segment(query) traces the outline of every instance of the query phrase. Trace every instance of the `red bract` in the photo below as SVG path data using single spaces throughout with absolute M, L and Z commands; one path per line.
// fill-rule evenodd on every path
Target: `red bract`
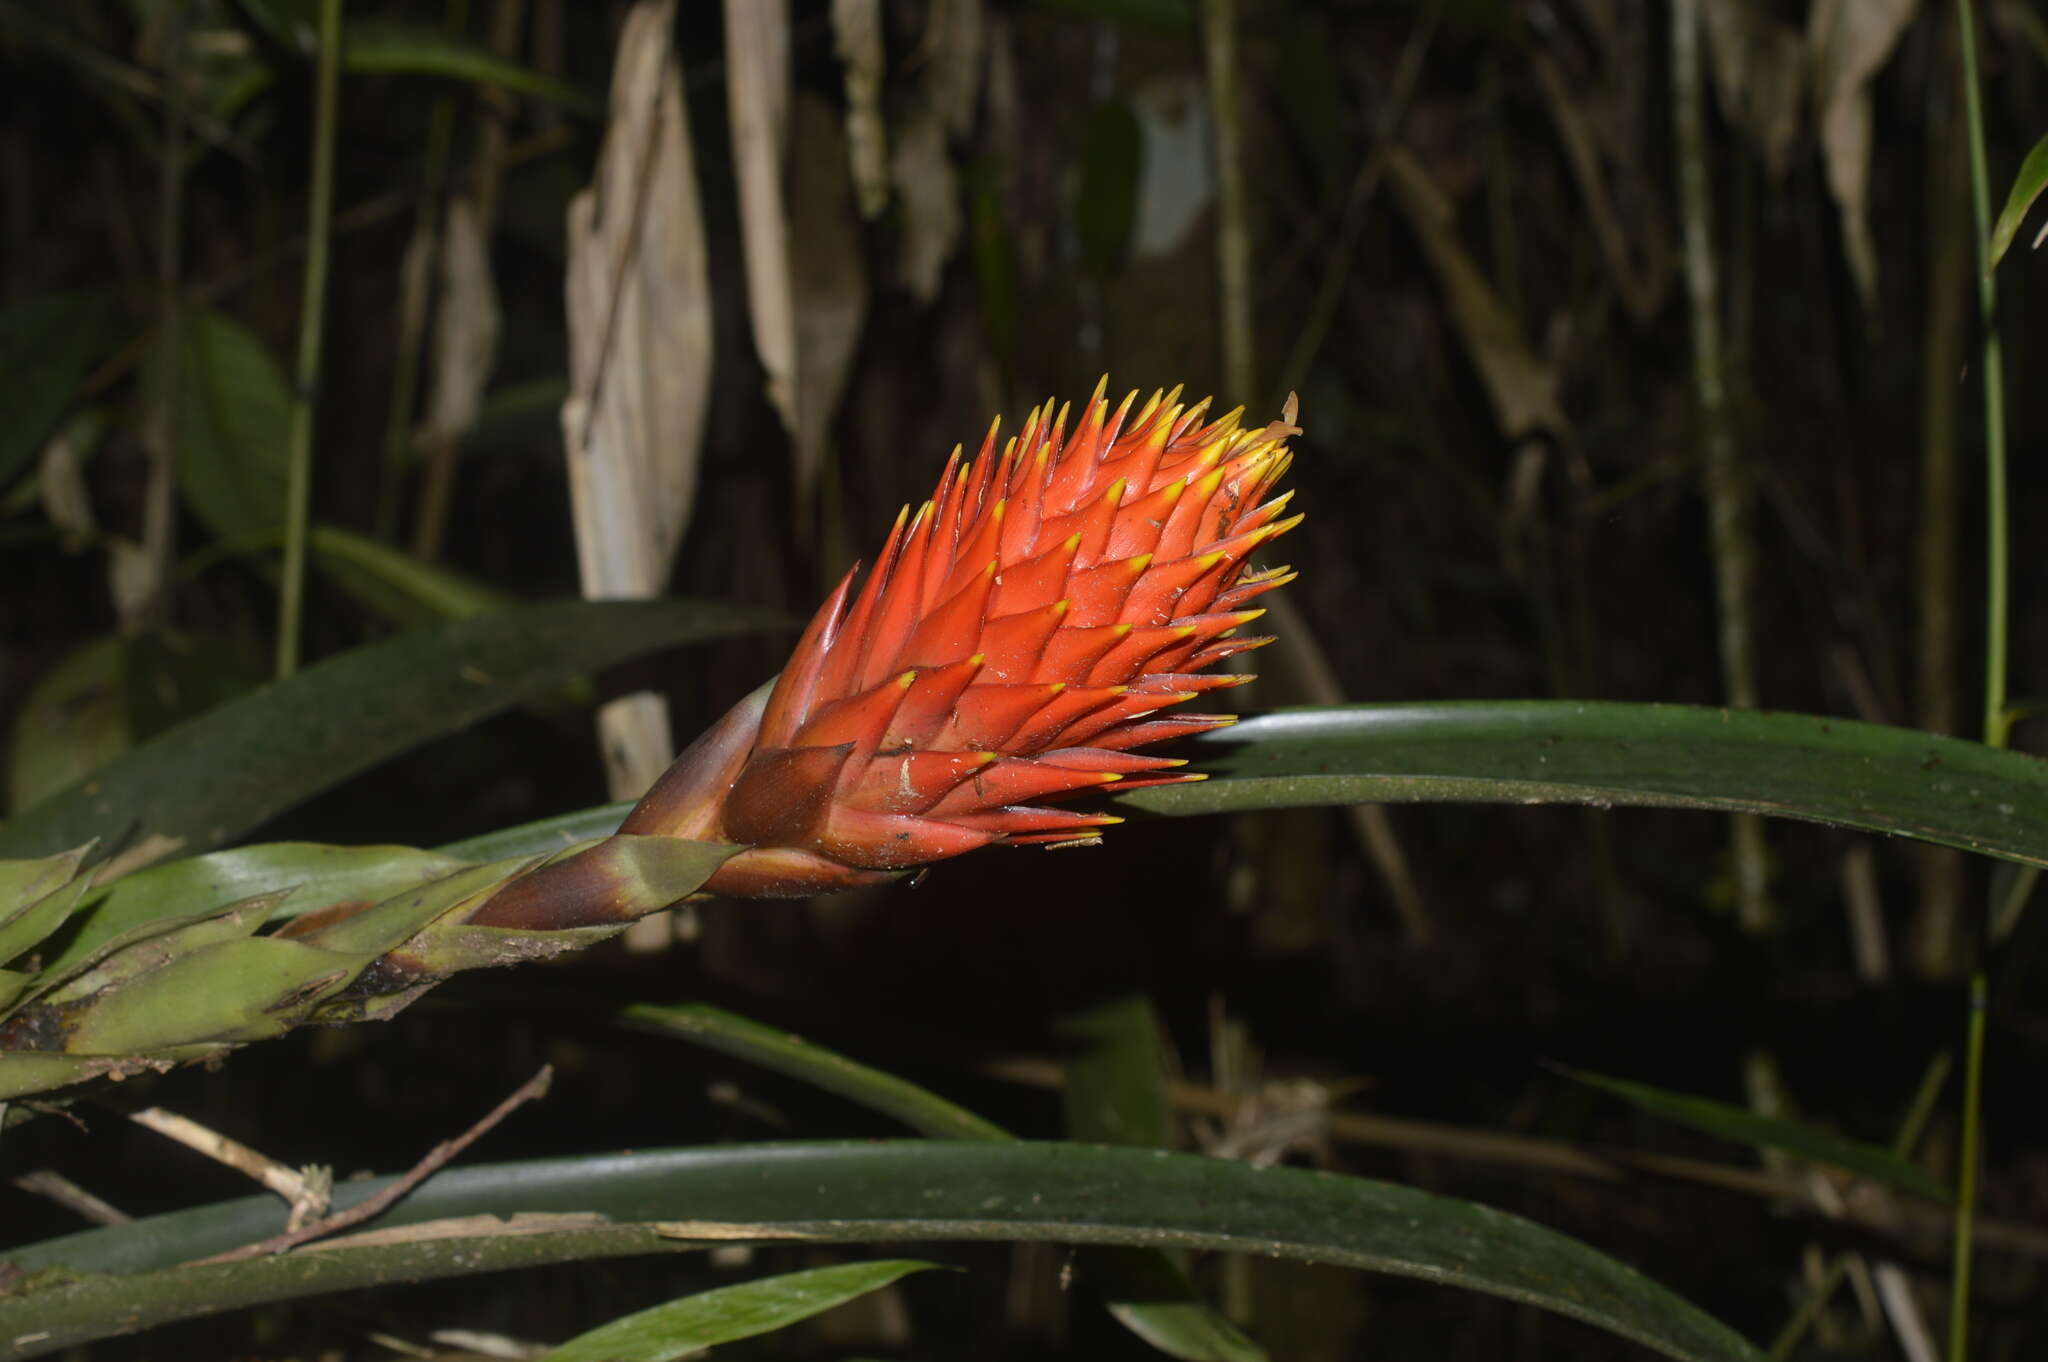
M 902 513 L 857 597 L 851 571 L 818 611 L 773 687 L 742 702 L 680 758 L 628 817 L 621 831 L 749 843 L 706 888 L 746 896 L 807 894 L 861 883 L 993 843 L 1088 841 L 1116 817 L 1046 806 L 1043 802 L 1094 789 L 1200 779 L 1177 771 L 1183 760 L 1136 754 L 1132 749 L 1232 723 L 1228 716 L 1166 712 L 1201 694 L 1251 679 L 1200 669 L 1269 640 L 1235 634 L 1263 612 L 1246 603 L 1294 575 L 1281 567 L 1247 573 L 1249 556 L 1301 519 L 1280 517 L 1289 495 L 1266 499 L 1288 464 L 1292 416 L 1256 431 L 1239 427 L 1239 411 L 1201 425 L 1207 401 L 1186 408 L 1157 392 L 1133 416 L 1134 392 L 1112 413 L 1099 386 L 1070 437 L 1048 402 L 999 450 L 995 425 L 970 464 L 955 449 L 932 500 Z

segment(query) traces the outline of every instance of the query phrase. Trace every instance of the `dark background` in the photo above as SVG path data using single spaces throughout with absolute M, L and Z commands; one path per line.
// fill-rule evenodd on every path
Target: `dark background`
M 1163 163 L 1172 135 L 1207 148 L 1200 7 L 1156 3 L 888 4 L 885 110 L 895 129 L 928 107 L 936 63 L 975 86 L 973 127 L 945 144 L 959 231 L 929 300 L 908 287 L 898 252 L 920 226 L 903 197 L 857 230 L 866 315 L 816 505 L 797 515 L 789 455 L 749 340 L 717 6 L 686 4 L 677 37 L 709 238 L 717 345 L 700 494 L 671 590 L 805 611 L 961 441 L 1047 397 L 1183 383 L 1268 419 L 1291 379 L 1302 396 L 1291 602 L 1352 700 L 1578 696 L 1717 704 L 1724 696 L 1678 220 L 1668 6 L 1632 0 L 1239 5 L 1257 387 L 1226 391 L 1209 174 L 1200 157 Z M 1769 826 L 1774 931 L 1737 928 L 1725 820 L 1695 814 L 1435 807 L 1391 811 L 1433 933 L 1412 940 L 1342 811 L 1121 827 L 1095 852 L 977 854 L 908 886 L 816 904 L 709 904 L 696 942 L 451 984 L 389 1025 L 297 1036 L 146 1085 L 148 1097 L 291 1161 L 393 1170 L 482 1113 L 546 1059 L 559 1067 L 554 1095 L 489 1137 L 473 1159 L 745 1139 L 896 1133 L 878 1119 L 760 1072 L 559 1012 L 562 994 L 713 1000 L 931 1085 L 1025 1134 L 1058 1135 L 1057 1096 L 989 1076 L 997 1059 L 1050 1055 L 1060 1013 L 1136 991 L 1154 999 L 1188 1078 L 1209 1076 L 1213 1009 L 1246 1026 L 1270 1078 L 1314 1078 L 1345 1108 L 1753 1166 L 1755 1155 L 1588 1094 L 1542 1066 L 1549 1059 L 1741 1104 L 1761 1063 L 1812 1122 L 1887 1144 L 1930 1057 L 1958 1044 L 1972 923 L 1990 876 L 1889 842 L 1872 848 L 1891 964 L 1876 980 L 1855 969 L 1842 883 L 1857 836 L 1797 824 Z M 1976 732 L 1982 608 L 1981 410 L 1953 6 L 1925 4 L 1875 71 L 1868 183 L 1875 294 L 1863 299 L 1827 180 L 1807 45 L 1781 164 L 1712 87 L 1707 146 L 1735 449 L 1750 503 L 1757 692 L 1766 706 Z M 398 284 L 436 99 L 453 95 L 452 184 L 472 174 L 487 116 L 532 153 L 506 172 L 489 258 L 505 321 L 492 394 L 541 393 L 565 377 L 563 213 L 595 161 L 599 121 L 422 77 L 344 80 L 328 359 L 318 423 L 317 521 L 370 530 L 395 363 Z M 111 94 L 21 16 L 141 71 L 162 71 L 161 4 L 9 2 L 0 13 L 0 305 L 90 286 L 112 292 L 108 345 L 88 398 L 109 420 L 86 481 L 106 530 L 139 533 L 147 384 L 121 347 L 146 341 L 155 299 L 161 103 Z M 1499 1205 L 1587 1239 L 1765 1341 L 1788 1318 L 1810 1245 L 1864 1242 L 1762 1198 L 1648 1177 L 1621 1186 L 1330 1141 L 1288 1156 Z M 200 137 L 184 182 L 183 285 L 255 331 L 289 372 L 297 328 L 312 68 L 241 5 L 193 5 L 187 33 L 238 36 L 276 75 L 217 147 Z M 431 845 L 605 799 L 587 710 L 558 703 L 504 716 L 349 782 L 254 837 Z M 363 1335 L 467 1326 L 549 1341 L 725 1273 L 673 1259 L 439 1284 L 233 1316 L 90 1350 L 92 1356 L 383 1356 Z M 1635 1357 L 1628 1345 L 1520 1306 L 1391 1279 L 1257 1264 L 1250 1326 L 1284 1358 Z M 908 1313 L 766 1346 L 808 1356 L 1141 1356 L 1143 1348 L 1051 1282 L 1058 1259 L 981 1250 L 969 1277 L 907 1284 Z M 577 575 L 553 402 L 507 402 L 462 447 L 441 563 L 523 599 L 575 594 Z M 2048 278 L 2027 231 L 2000 272 L 2012 468 L 2012 693 L 2034 694 L 2048 665 L 2048 591 L 2042 590 Z M 52 532 L 33 499 L 11 498 L 0 527 L 0 713 L 17 714 L 60 659 L 117 627 L 104 552 Z M 2048 1049 L 2037 932 L 2024 923 L 1993 965 L 1984 1215 L 2039 1226 L 2048 1213 L 2039 1077 Z M 8 1171 L 53 1166 L 135 1214 L 243 1192 L 235 1179 L 89 1105 L 6 1133 Z M 1449 227 L 1555 399 L 1551 416 L 1506 426 L 1411 209 L 1384 179 L 1345 211 L 1386 126 L 1456 212 Z M 2048 118 L 2048 62 L 2038 10 L 1990 3 L 1979 33 L 1994 207 Z M 174 595 L 175 626 L 225 688 L 263 672 L 275 593 L 247 554 L 201 562 Z M 607 693 L 657 684 L 687 736 L 779 664 L 777 639 L 669 655 L 604 679 Z M 532 3 L 513 53 L 590 93 L 604 89 L 622 6 Z M 2046 1337 L 2039 1249 L 1984 1251 L 1976 1281 L 1983 1358 L 2028 1357 Z M 827 5 L 796 4 L 791 35 L 796 99 L 844 110 Z M 394 622 L 316 578 L 306 647 L 317 658 L 389 632 Z M 1899 1357 L 1844 1291 L 1807 1356 Z M 1946 1241 L 1935 1231 L 1865 1244 L 1910 1266 L 1932 1319 L 1946 1298 Z M 0 1186 L 0 1237 L 19 1243 L 77 1226 L 63 1211 Z M 1918 549 L 1947 498 L 1955 507 L 1949 590 Z M 1193 203 L 1180 238 L 1142 240 L 1146 195 Z M 1945 1178 L 1957 1144 L 1952 1091 L 1920 1148 Z M 1806 44 L 1804 4 L 1727 5 Z M 439 6 L 362 3 L 349 15 L 440 22 Z M 1305 370 L 1286 373 L 1326 291 L 1334 306 Z M 1259 702 L 1303 698 L 1297 665 L 1279 662 Z M 1574 175 L 1571 136 L 1593 147 L 1599 185 Z M 1929 619 L 1945 611 L 1954 655 L 1928 654 Z M 792 251 L 847 224 L 797 218 Z M 1600 232 L 1619 238 L 1639 282 L 1618 277 Z M 202 554 L 210 531 L 187 515 L 180 552 Z M 497 6 L 473 4 L 467 30 L 487 42 Z M 978 10 L 979 44 L 940 34 Z

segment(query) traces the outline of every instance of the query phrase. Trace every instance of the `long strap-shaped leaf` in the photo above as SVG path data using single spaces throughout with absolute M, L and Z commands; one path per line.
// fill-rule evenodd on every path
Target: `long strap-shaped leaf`
M 497 612 L 399 636 L 347 652 L 181 724 L 119 758 L 81 783 L 0 824 L 0 858 L 29 859 L 54 855 L 99 837 L 103 846 L 135 833 L 172 839 L 184 855 L 234 842 L 263 821 L 393 756 L 540 694 L 570 678 L 666 647 L 762 630 L 779 622 L 766 612 L 711 602 L 672 600 L 653 602 L 553 602 Z
M 1398 1274 L 1488 1292 L 1578 1318 L 1687 1362 L 1760 1362 L 1760 1353 L 1675 1294 L 1577 1241 L 1503 1212 L 1375 1181 L 1150 1151 L 1061 1144 L 907 1142 L 764 1145 L 624 1154 L 478 1167 L 441 1174 L 378 1222 L 388 1226 L 480 1214 L 593 1212 L 639 1222 L 687 1218 L 666 1233 L 698 1241 L 813 1239 L 838 1242 L 979 1240 L 1144 1245 L 1233 1250 Z M 253 1197 L 47 1242 L 9 1255 L 23 1268 L 133 1274 L 62 1282 L 0 1298 L 0 1357 L 29 1357 L 104 1335 L 246 1305 L 380 1283 L 452 1276 L 527 1264 L 661 1251 L 678 1245 L 645 1223 L 298 1252 L 280 1258 L 181 1268 L 164 1266 L 255 1240 L 278 1229 L 283 1209 L 271 1198 Z M 351 1204 L 383 1184 L 351 1182 L 337 1189 L 337 1204 Z
M 1921 731 L 1819 716 L 1657 704 L 1560 701 L 1487 702 L 1367 704 L 1288 710 L 1259 715 L 1190 743 L 1186 750 L 1209 781 L 1148 789 L 1111 801 L 1120 809 L 1176 816 L 1362 802 L 1568 803 L 1748 811 L 1914 838 L 2048 867 L 2048 761 Z M 469 858 L 519 854 L 615 830 L 625 806 L 605 806 L 481 837 L 446 850 Z

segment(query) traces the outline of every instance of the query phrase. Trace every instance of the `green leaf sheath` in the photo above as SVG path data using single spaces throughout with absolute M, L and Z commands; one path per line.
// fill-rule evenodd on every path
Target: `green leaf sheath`
M 1056 1144 L 911 1141 L 747 1146 L 613 1155 L 454 1169 L 433 1178 L 378 1223 L 393 1226 L 474 1214 L 594 1212 L 633 1222 L 677 1218 L 705 1225 L 758 1227 L 762 1241 L 797 1235 L 835 1242 L 1036 1241 L 1234 1250 L 1385 1272 L 1484 1291 L 1572 1316 L 1688 1362 L 1757 1362 L 1762 1354 L 1686 1301 L 1584 1244 L 1503 1212 L 1369 1180 L 1151 1151 Z M 573 1244 L 546 1232 L 519 1234 L 517 1249 L 488 1238 L 440 1246 L 418 1244 L 318 1250 L 216 1267 L 168 1268 L 276 1232 L 285 1212 L 275 1199 L 258 1196 L 53 1240 L 8 1254 L 23 1269 L 157 1274 L 57 1283 L 0 1299 L 0 1357 L 29 1357 L 90 1338 L 219 1310 L 385 1281 L 460 1275 L 518 1263 L 660 1251 L 665 1244 L 644 1229 L 569 1230 Z M 352 1204 L 384 1183 L 341 1184 L 336 1204 Z
M 342 654 L 174 727 L 82 781 L 0 825 L 0 858 L 48 856 L 100 836 L 109 846 L 137 834 L 173 838 L 186 854 L 214 849 L 244 835 L 263 821 L 401 752 L 544 693 L 571 677 L 667 647 L 760 631 L 779 622 L 763 612 L 707 602 L 671 600 L 650 602 L 557 602 L 527 606 L 401 635 Z

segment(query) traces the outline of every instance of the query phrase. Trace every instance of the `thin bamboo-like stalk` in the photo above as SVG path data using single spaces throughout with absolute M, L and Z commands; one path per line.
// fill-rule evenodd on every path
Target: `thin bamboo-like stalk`
M 1202 15 L 1205 55 L 1216 162 L 1218 275 L 1225 390 L 1248 397 L 1257 391 L 1253 339 L 1248 194 L 1243 167 L 1241 122 L 1240 57 L 1237 41 L 1235 0 L 1204 0 Z
M 313 458 L 314 422 L 321 369 L 325 303 L 330 259 L 331 216 L 342 23 L 342 0 L 322 0 L 307 251 L 296 380 L 292 397 L 283 571 L 275 670 L 281 680 L 297 671 L 301 638 Z
M 1754 550 L 1748 526 L 1748 496 L 1736 446 L 1724 372 L 1718 276 L 1711 231 L 1712 207 L 1708 172 L 1698 0 L 1675 0 L 1672 16 L 1673 95 L 1683 238 L 1684 270 L 1692 324 L 1694 388 L 1701 434 L 1704 495 L 1708 508 L 1719 620 L 1718 643 L 1724 692 L 1731 707 L 1755 709 L 1757 702 L 1750 586 L 1754 572 Z M 1764 934 L 1774 927 L 1776 912 L 1768 894 L 1768 857 L 1760 817 L 1739 814 L 1730 820 L 1739 922 L 1745 931 Z
M 1965 368 L 1964 337 L 1970 251 L 1967 209 L 1965 129 L 1951 90 L 1946 97 L 1937 91 L 1929 120 L 1930 201 L 1925 320 L 1922 333 L 1921 443 L 1922 465 L 1916 572 L 1917 629 L 1917 725 L 1929 731 L 1952 734 L 1959 728 L 1957 562 L 1960 472 L 1956 438 L 1960 389 L 1955 376 Z M 1947 848 L 1922 847 L 1913 854 L 1920 895 L 1912 925 L 1908 957 L 1916 974 L 1933 979 L 1952 979 L 1960 975 L 1964 881 L 1962 854 Z
M 1226 391 L 1248 395 L 1256 391 L 1255 347 L 1251 282 L 1249 201 L 1242 161 L 1238 50 L 1234 0 L 1205 0 L 1203 23 L 1217 171 L 1217 247 L 1224 381 Z M 1441 9 L 1441 0 L 1432 0 L 1404 48 L 1393 104 L 1384 117 L 1378 138 L 1348 192 L 1336 251 L 1315 309 L 1288 360 L 1285 396 L 1302 380 L 1331 323 L 1347 271 L 1351 248 L 1394 147 L 1394 131 L 1407 102 Z M 1386 810 L 1378 805 L 1353 805 L 1346 811 L 1355 835 L 1386 886 L 1410 944 L 1425 944 L 1434 937 L 1433 920 Z M 1327 658 L 1291 601 L 1275 600 L 1273 607 L 1283 647 L 1278 659 L 1313 704 L 1338 703 L 1345 697 Z
M 1996 285 L 1990 254 L 1991 216 L 1980 81 L 1972 0 L 1958 0 L 1957 10 L 1968 133 L 1973 220 L 1979 270 L 1978 297 L 1983 335 L 1982 373 L 1985 416 L 1987 559 L 1983 730 L 1985 743 L 1995 747 L 2006 746 L 2011 722 L 2006 695 L 2009 548 L 2007 530 L 2007 479 L 2001 346 L 1996 311 Z M 1967 1355 L 1968 1313 L 1978 1176 L 1987 982 L 1981 950 L 1969 983 L 1961 1146 L 1957 1182 L 1948 1348 L 1949 1362 L 1963 1362 Z
M 454 500 L 456 474 L 462 435 L 469 421 L 454 425 L 429 418 L 429 435 L 424 444 L 424 468 L 412 544 L 414 555 L 430 562 L 438 558 Z M 514 94 L 488 84 L 480 89 L 484 109 L 471 174 L 474 236 L 487 246 L 495 227 L 507 152 L 510 121 L 515 108 Z M 500 0 L 491 18 L 491 48 L 496 56 L 515 59 L 525 16 L 524 0 Z M 450 335 L 451 324 L 459 333 L 467 320 L 451 309 L 450 291 L 444 282 L 438 305 L 437 360 L 446 360 L 438 345 Z M 453 208 L 438 243 L 444 267 L 461 246 Z M 487 380 L 488 365 L 473 378 Z M 436 379 L 444 385 L 450 376 L 442 371 Z M 492 317 L 487 329 L 495 334 L 496 324 Z
M 159 170 L 157 305 L 157 362 L 148 442 L 149 470 L 144 502 L 143 545 L 149 592 L 123 627 L 137 631 L 168 626 L 176 552 L 176 495 L 183 328 L 181 289 L 182 203 L 187 106 L 185 76 L 186 3 L 174 0 L 165 8 L 165 128 Z
M 390 540 L 396 532 L 406 465 L 411 454 L 413 425 L 431 292 L 432 262 L 440 230 L 440 214 L 454 127 L 455 95 L 446 92 L 436 99 L 430 118 L 423 172 L 412 235 L 402 263 L 396 356 L 390 404 L 388 408 L 375 526 L 379 539 Z M 448 0 L 445 27 L 450 33 L 460 34 L 466 26 L 467 0 Z

